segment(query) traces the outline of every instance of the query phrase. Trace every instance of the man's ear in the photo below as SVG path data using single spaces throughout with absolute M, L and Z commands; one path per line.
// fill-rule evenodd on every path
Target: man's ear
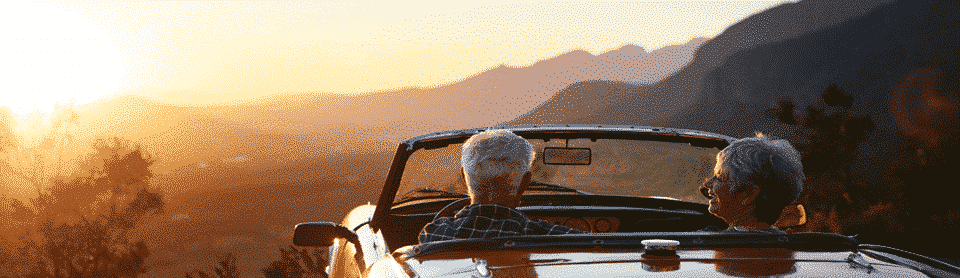
M 518 192 L 518 196 L 523 194 L 529 185 L 532 181 L 532 173 L 529 171 L 527 171 L 522 178 L 519 185 Z
M 464 188 L 468 194 L 472 194 L 473 192 L 466 178 L 466 174 L 463 168 L 461 166 L 461 171 L 459 171 L 460 173 L 461 179 L 459 179 L 463 182 Z

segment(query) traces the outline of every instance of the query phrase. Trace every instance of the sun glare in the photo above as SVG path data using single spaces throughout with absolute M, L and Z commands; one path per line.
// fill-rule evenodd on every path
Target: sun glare
M 80 106 L 122 93 L 139 95 L 160 101 L 186 105 L 221 103 L 288 93 L 316 92 L 339 93 L 363 93 L 411 87 L 429 87 L 452 83 L 500 65 L 525 66 L 581 48 L 597 55 L 632 43 L 650 51 L 699 37 L 710 38 L 741 18 L 791 0 L 718 2 L 712 1 L 653 1 L 646 3 L 540 3 L 504 1 L 480 4 L 399 4 L 395 3 L 335 4 L 306 1 L 9 1 L 0 4 L 0 20 L 7 28 L 0 29 L 2 70 L 0 104 L 20 115 L 51 112 L 57 103 Z
M 83 105 L 118 93 L 123 78 L 123 65 L 115 40 L 110 38 L 104 29 L 91 23 L 80 12 L 54 2 L 13 1 L 4 3 L 0 20 L 6 28 L 2 28 L 2 69 L 3 73 L 0 106 L 10 108 L 15 114 L 50 113 L 57 104 Z

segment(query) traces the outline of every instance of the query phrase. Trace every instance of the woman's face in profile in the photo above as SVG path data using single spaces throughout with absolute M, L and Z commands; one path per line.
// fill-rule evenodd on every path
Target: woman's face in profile
M 732 193 L 732 181 L 723 177 L 723 176 L 716 172 L 713 176 L 705 181 L 702 187 L 702 191 L 709 200 L 709 212 L 727 221 L 728 221 L 735 215 L 741 213 L 746 206 L 744 202 L 748 193 L 748 189 L 738 193 Z

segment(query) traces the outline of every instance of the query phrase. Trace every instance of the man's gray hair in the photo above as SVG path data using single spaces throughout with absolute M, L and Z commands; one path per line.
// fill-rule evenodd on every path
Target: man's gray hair
M 490 130 L 474 135 L 462 145 L 461 163 L 472 190 L 477 191 L 497 193 L 495 188 L 488 188 L 484 186 L 495 186 L 493 180 L 508 180 L 513 189 L 509 194 L 516 195 L 523 175 L 530 170 L 536 153 L 529 142 L 508 130 Z
M 734 141 L 717 155 L 718 163 L 713 171 L 720 177 L 732 181 L 731 191 L 736 192 L 742 191 L 746 185 L 755 185 L 761 190 L 755 202 L 758 220 L 772 224 L 777 221 L 784 207 L 795 201 L 802 191 L 805 178 L 799 152 L 795 149 L 785 140 L 774 140 L 759 134 L 755 137 L 745 138 Z

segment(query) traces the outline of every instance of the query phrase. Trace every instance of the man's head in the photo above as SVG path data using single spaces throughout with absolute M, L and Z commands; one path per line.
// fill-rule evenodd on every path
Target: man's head
M 526 140 L 507 130 L 491 130 L 474 135 L 463 144 L 462 149 L 461 163 L 464 171 L 464 176 L 473 204 L 482 203 L 492 203 L 515 207 L 519 202 L 519 197 L 525 189 L 531 178 L 530 170 L 535 154 L 532 145 Z
M 799 197 L 805 177 L 798 152 L 786 140 L 772 140 L 760 134 L 756 137 L 746 138 L 734 141 L 717 155 L 717 163 L 714 170 L 714 176 L 704 183 L 704 187 L 709 189 L 710 201 L 710 212 L 730 223 L 735 218 L 743 216 L 754 217 L 760 222 L 772 224 L 777 221 L 783 209 Z

